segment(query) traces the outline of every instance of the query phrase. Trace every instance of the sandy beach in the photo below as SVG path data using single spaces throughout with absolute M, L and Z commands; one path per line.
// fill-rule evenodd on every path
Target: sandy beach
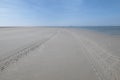
M 106 35 L 101 33 L 88 30 L 73 28 L 1 28 L 0 31 L 0 80 L 120 80 L 120 76 L 119 78 L 120 72 L 120 37 L 118 36 L 114 36 Z

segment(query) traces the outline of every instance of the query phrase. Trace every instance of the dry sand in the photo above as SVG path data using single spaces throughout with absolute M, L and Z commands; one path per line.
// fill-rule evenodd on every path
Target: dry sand
M 75 29 L 65 28 L 1 28 L 0 31 L 0 80 L 120 80 L 120 57 L 120 37 L 106 35 L 95 32 L 94 32 L 87 30 L 83 30 L 79 29 L 79 30 Z

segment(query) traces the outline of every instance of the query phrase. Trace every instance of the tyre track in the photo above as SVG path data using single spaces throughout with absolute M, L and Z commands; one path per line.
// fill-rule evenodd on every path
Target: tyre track
M 72 35 L 78 40 L 79 40 L 80 43 L 83 47 L 83 51 L 87 51 L 87 53 L 85 54 L 88 58 L 93 68 L 93 69 L 100 80 L 120 80 L 120 58 L 116 56 L 113 56 L 110 52 L 105 49 L 104 49 L 98 45 L 98 44 L 91 40 L 81 35 L 78 35 L 74 33 L 71 31 L 66 31 L 72 34 L 70 35 Z
M 45 39 L 35 41 L 30 44 L 26 45 L 25 45 L 22 47 L 15 50 L 11 52 L 13 54 L 11 55 L 6 57 L 0 60 L 0 72 L 2 72 L 6 69 L 7 69 L 8 66 L 12 64 L 17 62 L 18 60 L 24 56 L 25 56 L 30 52 L 38 48 L 42 45 L 53 37 L 58 33 L 56 32 L 54 33 L 48 37 L 44 38 Z

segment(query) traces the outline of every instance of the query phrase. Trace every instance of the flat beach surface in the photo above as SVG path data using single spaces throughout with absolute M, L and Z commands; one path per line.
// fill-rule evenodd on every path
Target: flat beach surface
M 120 37 L 118 36 L 114 36 L 106 35 L 88 30 L 79 29 L 75 28 L 0 28 L 0 80 L 120 80 L 120 76 L 119 78 L 120 72 Z

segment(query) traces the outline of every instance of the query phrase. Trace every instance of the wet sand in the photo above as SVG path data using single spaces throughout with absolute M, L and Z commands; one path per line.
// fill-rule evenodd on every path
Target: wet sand
M 11 29 L 6 29 L 2 30 L 1 28 L 0 37 L 0 52 L 1 50 L 0 59 L 0 68 L 1 72 L 0 73 L 0 80 L 120 80 L 120 72 L 118 71 L 120 66 L 120 60 L 119 56 L 120 50 L 119 52 L 120 42 L 120 37 L 115 37 L 93 32 L 88 30 L 65 28 L 9 28 Z

